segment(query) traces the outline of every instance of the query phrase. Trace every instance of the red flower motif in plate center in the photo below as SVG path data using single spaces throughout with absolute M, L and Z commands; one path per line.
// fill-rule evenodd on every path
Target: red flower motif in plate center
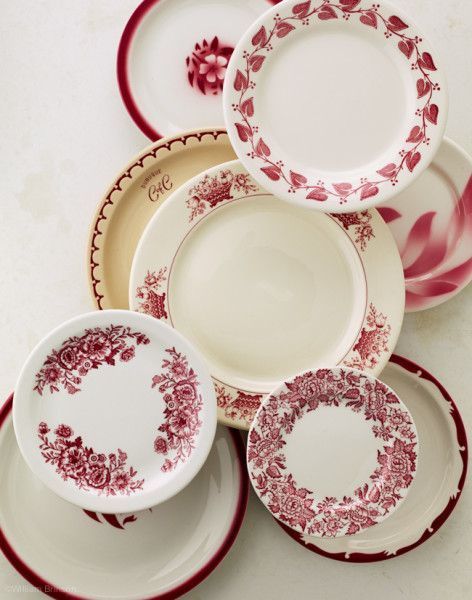
M 220 43 L 219 39 L 215 36 L 210 43 L 205 39 L 200 43 L 195 44 L 192 54 L 186 58 L 188 80 L 191 86 L 197 89 L 204 95 L 208 94 L 217 95 L 223 90 L 223 83 L 229 59 L 234 49 L 230 46 L 226 46 Z

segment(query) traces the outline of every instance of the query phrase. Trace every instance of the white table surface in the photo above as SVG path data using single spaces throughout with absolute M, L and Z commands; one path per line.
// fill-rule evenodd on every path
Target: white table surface
M 88 229 L 97 204 L 110 181 L 123 165 L 149 142 L 130 119 L 120 99 L 115 74 L 115 56 L 120 34 L 138 0 L 2 0 L 0 26 L 0 273 L 0 333 L 0 397 L 5 398 L 13 388 L 18 371 L 31 348 L 50 329 L 66 319 L 92 308 L 87 284 L 85 255 Z M 379 595 L 382 599 L 457 600 L 472 598 L 472 494 L 468 486 L 448 523 L 423 546 L 404 556 L 372 565 L 341 564 L 305 551 L 280 530 L 259 501 L 252 494 L 244 526 L 231 552 L 215 572 L 187 596 L 195 599 L 294 598 L 369 600 Z M 422 364 L 439 378 L 457 401 L 469 432 L 472 425 L 472 285 L 453 300 L 435 309 L 407 316 L 396 351 Z M 419 21 L 440 53 L 449 78 L 450 106 L 447 134 L 472 153 L 472 51 L 471 42 L 472 2 L 461 0 L 397 0 L 397 4 Z M 0 597 L 34 598 L 42 596 L 25 583 L 1 555 L 0 560 Z M 8 592 L 15 585 L 23 586 L 22 591 Z

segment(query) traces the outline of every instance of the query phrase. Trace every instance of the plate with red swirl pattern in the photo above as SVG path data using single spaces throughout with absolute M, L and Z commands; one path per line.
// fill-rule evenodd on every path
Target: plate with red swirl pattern
M 234 50 L 228 66 L 223 95 L 226 126 L 237 155 L 254 178 L 279 198 L 323 212 L 347 212 L 358 211 L 384 202 L 408 186 L 430 163 L 441 142 L 446 122 L 447 106 L 446 81 L 437 54 L 412 20 L 386 1 L 372 3 L 367 0 L 288 0 L 270 9 L 249 28 Z
M 450 299 L 462 290 L 472 279 L 472 157 L 453 141 L 445 138 L 431 165 L 410 187 L 378 210 L 389 226 L 397 243 L 403 263 L 406 289 L 406 311 L 411 312 L 434 307 Z
M 247 453 L 248 471 L 254 490 L 273 516 L 295 531 L 315 537 L 332 538 L 352 535 L 378 524 L 392 515 L 406 497 L 416 474 L 418 458 L 418 437 L 411 414 L 395 392 L 385 384 L 371 376 L 354 369 L 336 367 L 304 372 L 282 383 L 263 400 L 249 431 Z
M 268 192 L 254 180 L 239 161 L 232 161 L 204 171 L 176 190 L 156 212 L 143 233 L 137 247 L 131 271 L 129 294 L 130 308 L 170 323 L 191 340 L 208 362 L 216 388 L 219 422 L 247 430 L 262 398 L 281 381 L 300 371 L 328 364 L 341 364 L 374 373 L 380 372 L 394 348 L 401 326 L 404 308 L 404 282 L 399 254 L 388 227 L 374 209 L 359 213 L 329 215 L 283 202 Z
M 14 427 L 20 449 L 31 470 L 55 493 L 67 500 L 89 510 L 112 513 L 120 513 L 147 508 L 163 502 L 177 493 L 193 479 L 202 466 L 212 445 L 216 424 L 216 406 L 214 390 L 206 365 L 191 345 L 174 329 L 147 316 L 128 311 L 109 310 L 85 314 L 64 323 L 47 335 L 28 357 L 17 382 L 13 412 Z

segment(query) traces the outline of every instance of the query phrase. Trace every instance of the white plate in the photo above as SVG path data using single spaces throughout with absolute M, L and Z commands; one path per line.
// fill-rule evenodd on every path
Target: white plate
M 216 424 L 216 404 L 213 386 L 206 366 L 190 344 L 173 329 L 148 317 L 130 311 L 110 310 L 81 315 L 59 326 L 40 342 L 29 356 L 18 379 L 13 410 L 15 430 L 20 448 L 29 466 L 46 485 L 65 499 L 87 509 L 117 513 L 143 509 L 163 502 L 178 492 L 193 479 L 203 464 L 212 445 Z
M 270 0 L 145 0 L 135 9 L 123 32 L 119 47 L 117 61 L 118 82 L 123 100 L 133 120 L 147 136 L 153 140 L 195 127 L 212 127 L 223 124 L 221 93 L 225 73 L 229 58 L 238 40 L 253 20 L 274 3 Z
M 83 511 L 55 495 L 34 476 L 24 462 L 16 444 L 12 425 L 10 397 L 0 413 L 0 547 L 10 562 L 32 585 L 54 597 L 77 599 L 109 599 L 144 600 L 150 598 L 175 598 L 195 587 L 219 564 L 235 540 L 244 516 L 247 501 L 248 483 L 244 462 L 244 446 L 238 433 L 222 427 L 217 429 L 214 445 L 204 466 L 189 486 L 170 501 L 146 511 L 125 515 L 114 515 Z
M 326 364 L 343 364 L 376 373 L 382 369 L 394 347 L 403 319 L 404 283 L 399 256 L 388 228 L 375 210 L 359 214 L 331 216 L 282 202 L 259 186 L 237 160 L 208 170 L 183 185 L 157 211 L 144 232 L 136 250 L 130 277 L 130 307 L 169 322 L 195 344 L 206 358 L 215 381 L 221 422 L 247 429 L 263 396 L 282 380 L 302 370 Z
M 417 473 L 407 497 L 395 513 L 382 523 L 352 536 L 336 539 L 322 539 L 298 533 L 284 526 L 285 531 L 307 549 L 329 558 L 350 562 L 370 562 L 388 559 L 405 553 L 422 544 L 433 535 L 450 516 L 462 492 L 467 471 L 468 449 L 466 434 L 458 408 L 442 385 L 428 372 L 408 359 L 393 354 L 380 378 L 400 395 L 413 417 L 418 433 L 420 448 L 420 456 Z
M 434 307 L 448 300 L 464 288 L 472 279 L 472 158 L 459 146 L 450 139 L 445 138 L 431 165 L 412 185 L 385 206 L 379 207 L 379 211 L 391 229 L 402 257 L 406 288 L 406 310 L 410 312 Z
M 305 2 L 287 0 L 267 11 L 249 28 L 238 44 L 229 63 L 223 97 L 226 126 L 237 155 L 255 178 L 280 198 L 326 212 L 350 212 L 378 204 L 390 198 L 410 184 L 431 161 L 441 141 L 446 121 L 447 101 L 444 76 L 436 54 L 410 19 L 386 2 L 371 3 L 367 0 L 309 0 Z
M 395 392 L 379 380 L 357 370 L 336 367 L 304 372 L 282 383 L 264 399 L 249 430 L 247 456 L 249 476 L 255 491 L 268 510 L 279 520 L 298 532 L 324 538 L 335 538 L 354 534 L 383 522 L 397 510 L 406 497 L 416 474 L 418 458 L 418 438 L 411 414 Z

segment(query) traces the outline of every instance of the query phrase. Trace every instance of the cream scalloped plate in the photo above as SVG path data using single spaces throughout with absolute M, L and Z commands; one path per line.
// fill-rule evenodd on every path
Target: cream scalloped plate
M 174 329 L 145 315 L 123 310 L 108 310 L 88 313 L 67 321 L 48 334 L 33 350 L 24 365 L 17 382 L 13 407 L 14 428 L 20 450 L 31 469 L 50 489 L 66 500 L 86 509 L 108 513 L 121 513 L 149 508 L 166 501 L 188 485 L 202 467 L 212 446 L 216 424 L 216 406 L 214 390 L 207 367 L 193 347 Z
M 136 600 L 177 598 L 195 587 L 216 568 L 233 544 L 244 517 L 248 494 L 248 481 L 244 461 L 244 444 L 239 434 L 224 427 L 217 428 L 215 442 L 203 467 L 190 484 L 171 500 L 149 510 L 120 515 L 82 510 L 53 493 L 35 477 L 23 460 L 14 436 L 11 414 L 12 400 L 11 395 L 0 411 L 0 548 L 8 560 L 35 589 L 55 598 L 67 598 L 71 600 L 95 600 L 102 597 L 111 600 Z
M 416 474 L 407 496 L 395 512 L 387 519 L 373 527 L 362 529 L 352 535 L 334 539 L 317 537 L 296 531 L 277 521 L 290 536 L 308 550 L 332 559 L 349 562 L 371 562 L 389 559 L 406 553 L 419 546 L 435 534 L 451 515 L 463 490 L 467 471 L 468 453 L 467 437 L 460 413 L 452 398 L 437 379 L 420 366 L 401 356 L 393 355 L 380 378 L 400 396 L 413 418 L 417 430 L 420 453 Z M 357 514 L 357 524 L 366 523 L 366 512 Z
M 372 3 L 368 0 L 286 0 L 268 11 L 253 23 L 239 42 L 230 60 L 224 84 L 223 101 L 226 125 L 236 153 L 253 177 L 279 198 L 324 212 L 347 212 L 358 211 L 384 202 L 408 186 L 430 163 L 441 142 L 447 115 L 447 98 L 444 73 L 430 44 L 412 21 L 387 2 Z
M 216 387 L 220 422 L 247 429 L 263 397 L 279 382 L 300 371 L 326 364 L 352 366 L 374 373 L 380 371 L 393 350 L 400 330 L 404 309 L 404 283 L 399 255 L 389 230 L 376 211 L 332 216 L 283 202 L 262 188 L 237 160 L 201 173 L 176 191 L 154 216 L 143 234 L 136 251 L 130 279 L 130 308 L 169 322 L 194 343 L 208 362 Z
M 118 174 L 98 207 L 91 226 L 87 252 L 87 268 L 91 293 L 95 306 L 100 309 L 115 308 L 128 308 L 128 297 L 129 275 L 135 248 L 144 229 L 157 209 L 179 186 L 204 169 L 236 157 L 225 130 L 209 128 L 184 132 L 158 141 L 141 152 Z

